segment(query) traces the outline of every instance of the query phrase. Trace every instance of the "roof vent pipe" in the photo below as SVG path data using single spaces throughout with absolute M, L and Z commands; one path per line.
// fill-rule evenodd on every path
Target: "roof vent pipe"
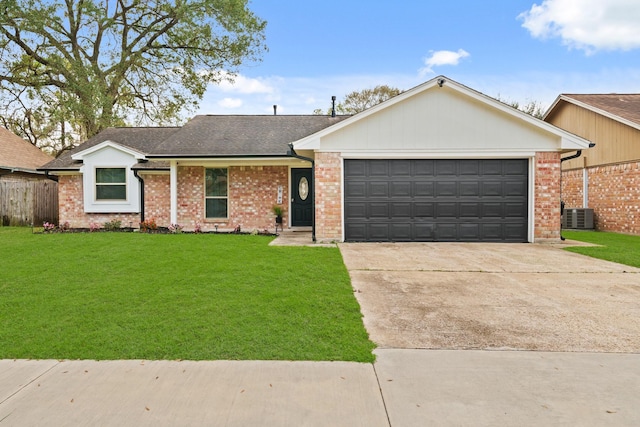
M 336 96 L 333 96 L 331 97 L 332 101 L 332 110 L 331 117 L 336 117 L 336 111 L 335 106 Z
M 277 113 L 277 105 L 273 105 L 274 117 Z

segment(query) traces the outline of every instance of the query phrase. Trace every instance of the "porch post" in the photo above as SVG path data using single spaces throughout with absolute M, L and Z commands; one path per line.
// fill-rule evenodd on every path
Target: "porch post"
M 177 161 L 173 160 L 174 161 L 170 161 L 170 220 L 171 224 L 178 224 L 177 217 Z

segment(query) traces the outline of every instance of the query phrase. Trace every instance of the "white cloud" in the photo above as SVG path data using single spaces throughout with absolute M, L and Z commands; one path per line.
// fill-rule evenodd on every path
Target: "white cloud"
M 223 98 L 223 99 L 217 102 L 217 105 L 225 109 L 235 109 L 240 108 L 243 104 L 243 103 L 242 99 L 234 98 Z
M 312 114 L 316 108 L 326 110 L 331 104 L 331 96 L 335 95 L 340 100 L 349 92 L 385 84 L 405 90 L 410 89 L 423 81 L 416 75 L 399 75 L 352 75 L 320 76 L 316 78 L 296 77 L 266 76 L 250 80 L 258 80 L 271 89 L 269 93 L 234 93 L 231 97 L 228 90 L 217 85 L 210 85 L 198 109 L 198 114 L 229 114 L 229 109 L 234 108 L 233 114 L 273 114 L 273 105 L 278 104 L 277 114 Z
M 222 71 L 220 75 L 222 79 L 220 83 L 216 86 L 224 92 L 228 92 L 244 94 L 268 94 L 273 92 L 273 87 L 266 83 L 264 79 L 260 78 L 250 78 L 239 74 L 233 77 Z
M 420 69 L 420 75 L 425 76 L 426 74 L 433 73 L 433 67 L 445 65 L 458 65 L 461 59 L 471 55 L 463 49 L 459 49 L 457 52 L 444 50 L 438 51 L 430 51 L 431 55 L 424 59 L 425 67 Z
M 210 86 L 198 110 L 198 114 L 273 114 L 273 104 L 278 104 L 277 114 L 312 114 L 314 109 L 327 110 L 331 104 L 331 96 L 335 95 L 341 100 L 349 92 L 384 84 L 406 90 L 424 82 L 424 77 L 413 74 L 319 76 L 315 78 L 268 76 L 258 79 L 273 89 L 272 93 L 235 94 L 231 97 L 216 86 Z M 529 101 L 534 101 L 547 108 L 560 93 L 638 93 L 640 89 L 640 69 L 631 67 L 621 68 L 610 67 L 597 71 L 525 71 L 516 73 L 506 70 L 502 73 L 492 74 L 476 72 L 457 73 L 449 76 L 459 82 L 492 97 L 498 97 L 510 101 L 517 101 L 523 104 Z
M 637 0 L 544 0 L 540 5 L 534 4 L 531 9 L 518 15 L 518 19 L 523 21 L 522 26 L 528 30 L 533 37 L 541 39 L 559 37 L 563 43 L 571 48 L 581 49 L 589 54 L 599 50 L 627 50 L 640 48 L 640 8 Z

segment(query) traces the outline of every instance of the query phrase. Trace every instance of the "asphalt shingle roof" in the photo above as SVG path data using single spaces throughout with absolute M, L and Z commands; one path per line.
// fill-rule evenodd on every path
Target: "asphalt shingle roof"
M 634 123 L 640 125 L 640 94 L 563 94 L 564 97 L 573 99 L 579 102 L 583 103 Z
M 292 116 L 281 115 L 225 116 L 200 115 L 188 122 L 182 129 L 171 136 L 153 150 L 149 157 L 200 157 L 249 156 L 287 156 L 288 144 L 326 128 L 350 116 L 340 116 L 334 117 L 318 115 Z
M 16 168 L 25 170 L 34 171 L 41 166 L 53 159 L 48 155 L 32 144 L 16 135 L 4 128 L 0 127 L 0 168 L 8 168 L 6 169 Z
M 108 128 L 88 140 L 84 143 L 64 153 L 54 160 L 41 167 L 40 169 L 47 170 L 78 170 L 81 164 L 70 158 L 74 154 L 80 152 L 106 141 L 111 141 L 126 147 L 145 153 L 151 152 L 155 146 L 180 129 L 179 127 L 120 127 L 116 128 Z
M 278 115 L 198 115 L 182 127 L 162 128 L 108 128 L 79 146 L 40 168 L 46 170 L 77 170 L 81 165 L 70 158 L 74 154 L 106 141 L 111 141 L 143 153 L 150 159 L 202 157 L 222 157 L 287 156 L 289 148 L 288 144 L 310 135 L 350 117 L 344 116 L 302 115 L 298 116 Z M 167 167 L 169 163 L 155 161 L 139 164 L 139 169 Z

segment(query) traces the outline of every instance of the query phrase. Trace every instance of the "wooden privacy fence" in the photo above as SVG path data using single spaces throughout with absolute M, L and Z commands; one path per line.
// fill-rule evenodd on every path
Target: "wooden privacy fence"
M 58 183 L 51 180 L 42 180 L 40 181 L 0 181 L 0 217 L 2 226 L 28 226 L 32 225 L 41 226 L 46 221 L 58 224 Z

